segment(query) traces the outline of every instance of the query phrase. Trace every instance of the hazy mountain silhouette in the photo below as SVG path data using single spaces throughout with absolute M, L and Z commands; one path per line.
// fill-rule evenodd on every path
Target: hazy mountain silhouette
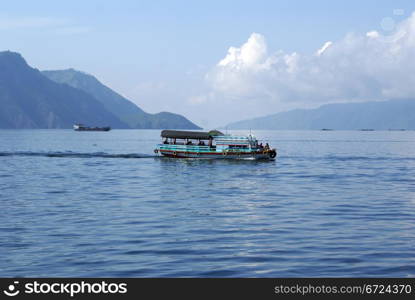
M 74 123 L 80 122 L 90 126 L 110 126 L 114 128 L 161 128 L 197 129 L 200 128 L 181 115 L 165 112 L 150 114 L 146 113 L 129 101 L 102 84 L 92 76 L 75 70 L 53 71 L 42 72 L 29 66 L 19 53 L 5 51 L 0 53 L 0 128 L 71 128 Z
M 150 114 L 145 112 L 130 101 L 101 83 L 94 76 L 72 69 L 66 70 L 45 71 L 41 72 L 50 79 L 59 83 L 62 83 L 84 91 L 92 95 L 105 106 L 107 110 L 113 113 L 122 121 L 127 124 L 132 128 L 146 128 L 159 129 L 163 128 L 168 129 L 178 128 L 183 129 L 201 129 L 181 115 L 165 112 L 154 114 Z
M 295 129 L 325 129 L 347 130 L 370 129 L 382 130 L 397 129 L 415 129 L 415 100 L 391 100 L 387 101 L 356 103 L 345 103 L 324 105 L 316 109 L 298 109 L 257 118 L 235 122 L 226 126 L 230 129 L 286 129 L 290 130 Z
M 92 96 L 82 91 L 66 85 L 57 83 L 48 79 L 37 70 L 29 66 L 20 54 L 8 51 L 0 52 L 0 128 L 70 128 L 76 122 L 81 122 L 97 126 L 101 126 L 108 125 L 115 128 L 128 128 L 128 125 L 119 120 L 115 115 L 107 111 L 103 105 Z

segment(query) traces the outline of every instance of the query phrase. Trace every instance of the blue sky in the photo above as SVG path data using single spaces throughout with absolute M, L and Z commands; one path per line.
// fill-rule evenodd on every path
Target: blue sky
M 225 124 L 230 121 L 259 116 L 297 107 L 314 107 L 323 103 L 342 101 L 381 100 L 379 95 L 372 91 L 349 93 L 324 95 L 310 89 L 309 85 L 325 87 L 302 77 L 305 73 L 318 67 L 324 78 L 339 90 L 346 90 L 356 87 L 356 83 L 335 80 L 327 74 L 327 62 L 310 62 L 312 55 L 328 41 L 333 42 L 333 58 L 360 56 L 355 52 L 339 51 L 340 46 L 347 47 L 347 34 L 365 35 L 373 30 L 384 36 L 393 36 L 395 28 L 386 27 L 392 21 L 397 24 L 409 18 L 414 10 L 415 3 L 411 1 L 318 1 L 97 1 L 14 1 L 2 2 L 0 13 L 0 49 L 20 52 L 32 66 L 41 69 L 62 69 L 71 67 L 90 73 L 149 112 L 170 111 L 183 114 L 197 123 L 211 127 Z M 245 61 L 236 59 L 218 69 L 218 63 L 227 57 L 229 47 L 241 48 L 245 44 L 255 50 L 266 48 L 266 52 L 250 67 L 237 72 L 237 65 Z M 283 82 L 275 76 L 290 76 L 277 69 L 277 59 L 299 59 L 302 72 L 295 75 L 293 81 Z M 383 77 L 369 83 L 376 87 L 392 84 Z M 366 69 L 357 74 L 363 78 L 368 78 L 371 70 Z M 339 65 L 339 70 L 349 77 L 354 75 Z M 321 102 L 306 99 L 311 98 L 324 98 Z M 234 92 L 241 86 L 252 88 Z M 385 92 L 384 97 L 398 95 Z M 292 86 L 301 86 L 302 90 L 295 90 Z M 272 65 L 265 73 L 267 63 Z M 373 53 L 375 45 L 367 51 Z M 359 45 L 357 38 L 352 45 Z M 278 89 L 268 88 L 278 85 Z

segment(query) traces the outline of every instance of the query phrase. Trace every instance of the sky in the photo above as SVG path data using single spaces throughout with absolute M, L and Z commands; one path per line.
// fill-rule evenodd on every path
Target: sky
M 182 114 L 202 127 L 211 128 L 223 126 L 230 122 L 272 114 L 291 109 L 316 107 L 327 103 L 389 100 L 415 97 L 415 14 L 415 1 L 398 1 L 300 1 L 224 1 L 156 1 L 101 1 L 42 1 L 0 0 L 0 49 L 20 52 L 31 66 L 43 70 L 75 68 L 93 75 L 103 83 L 151 113 L 166 111 Z

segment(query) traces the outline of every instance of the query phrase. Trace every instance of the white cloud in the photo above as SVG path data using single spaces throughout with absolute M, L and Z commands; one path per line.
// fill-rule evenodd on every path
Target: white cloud
M 326 51 L 333 43 L 330 41 L 326 42 L 316 53 L 317 56 L 319 56 L 323 54 L 325 50 Z
M 371 32 L 367 32 L 366 35 L 367 37 L 372 38 L 378 38 L 380 36 L 379 32 L 375 31 L 369 31 Z
M 229 66 L 235 68 L 248 68 L 260 66 L 266 56 L 267 52 L 267 48 L 264 37 L 257 33 L 252 33 L 247 42 L 240 48 L 230 47 L 227 54 L 225 58 L 221 60 L 217 65 L 223 67 Z
M 265 37 L 257 33 L 253 33 L 245 44 L 239 47 L 230 47 L 225 57 L 207 74 L 206 78 L 211 90 L 217 97 L 234 101 L 239 101 L 240 105 L 248 101 L 280 103 L 322 103 L 350 101 L 362 101 L 401 98 L 415 98 L 415 13 L 408 18 L 395 26 L 394 31 L 387 34 L 382 34 L 376 31 L 370 31 L 365 34 L 349 34 L 339 41 L 327 42 L 312 55 L 305 55 L 297 53 L 287 53 L 280 51 L 273 53 L 268 52 Z

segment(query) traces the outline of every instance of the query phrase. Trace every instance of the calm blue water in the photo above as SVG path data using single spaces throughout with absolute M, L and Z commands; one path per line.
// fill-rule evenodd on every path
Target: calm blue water
M 76 132 L 69 130 L 1 130 L 0 135 L 0 277 L 8 276 L 187 277 L 258 277 L 383 276 L 414 277 L 415 271 L 415 132 L 279 131 L 256 131 L 256 135 L 279 149 L 275 162 L 179 160 L 153 157 L 153 148 L 159 141 L 159 131 L 131 130 L 114 130 L 110 132 Z

